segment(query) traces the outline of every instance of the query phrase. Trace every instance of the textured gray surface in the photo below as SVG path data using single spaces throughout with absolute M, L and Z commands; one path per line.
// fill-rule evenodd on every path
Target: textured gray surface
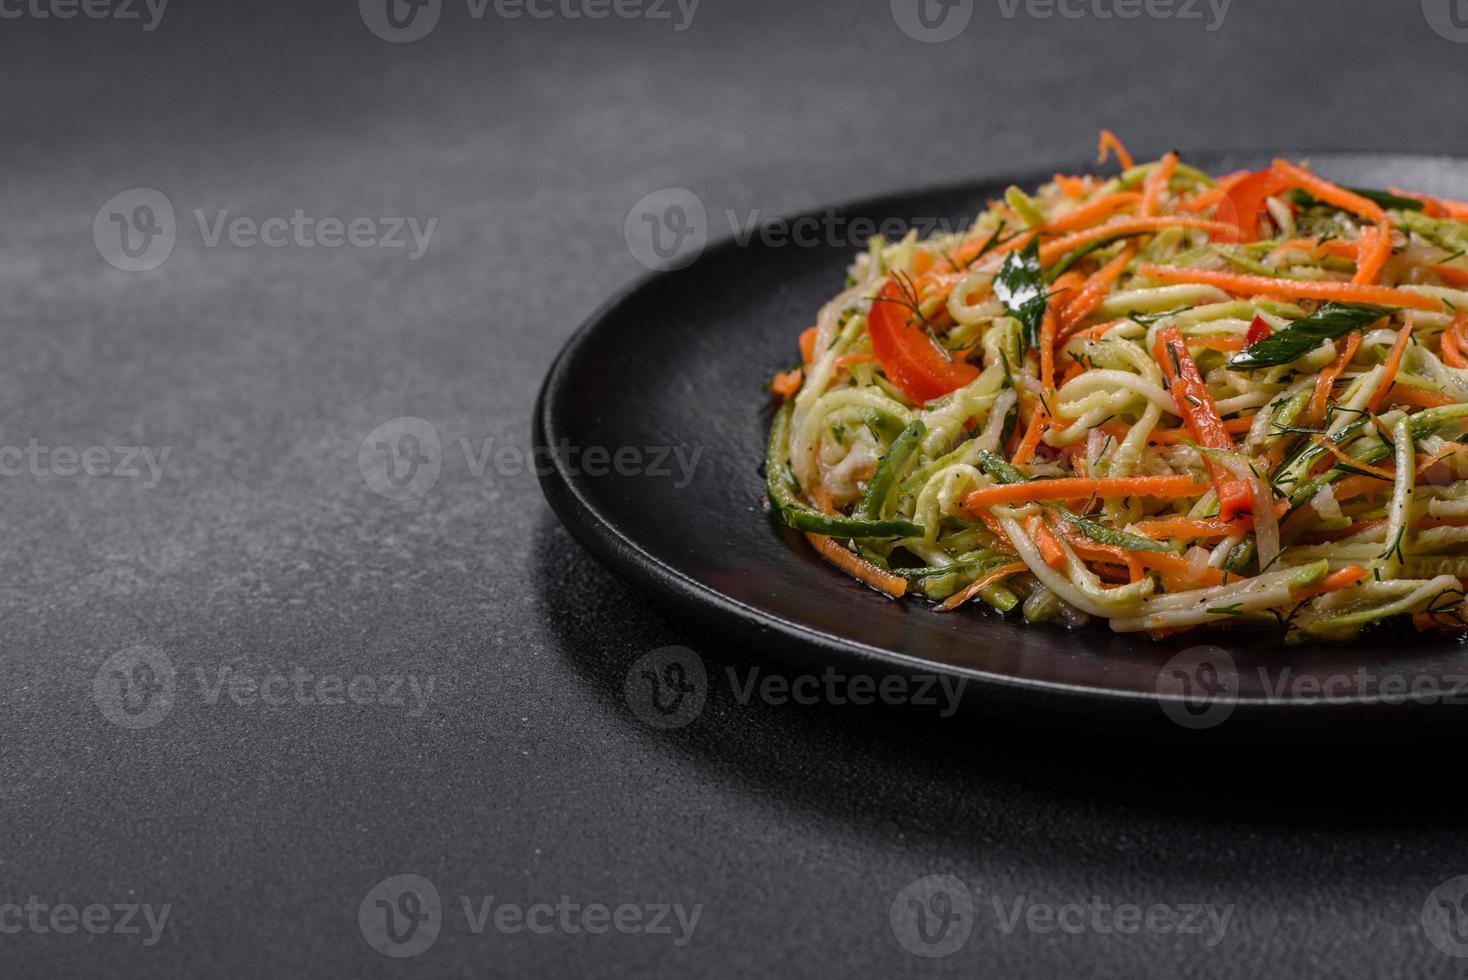
M 1420 911 L 1431 889 L 1467 869 L 1451 749 L 1190 748 L 931 720 L 893 709 L 739 707 L 724 685 L 689 728 L 659 733 L 640 723 L 621 698 L 623 674 L 646 651 L 681 642 L 716 668 L 761 662 L 674 622 L 588 561 L 549 515 L 532 476 L 470 472 L 457 440 L 527 448 L 529 406 L 543 371 L 578 321 L 640 270 L 623 245 L 623 218 L 642 195 L 669 185 L 695 189 L 712 210 L 783 212 L 842 198 L 1078 158 L 1107 124 L 1139 148 L 1296 145 L 1468 152 L 1460 101 L 1468 48 L 1434 34 L 1417 3 L 1237 1 L 1216 33 L 1195 20 L 1036 20 L 981 1 L 964 36 L 941 46 L 909 41 L 882 2 L 705 2 L 686 32 L 662 21 L 472 21 L 458 2 L 424 41 L 393 46 L 370 35 L 350 3 L 176 4 L 151 33 L 125 22 L 0 19 L 3 140 L 0 185 L 0 446 L 172 447 L 163 479 L 0 476 L 0 903 L 172 903 L 171 919 L 156 947 L 126 935 L 0 934 L 0 973 L 9 976 L 380 975 L 601 976 L 848 975 L 1417 977 L 1461 972 L 1423 938 Z M 693 942 L 676 949 L 667 936 L 471 935 L 455 897 L 704 905 Z M 430 251 L 205 248 L 191 214 L 437 216 Z M 1234 903 L 1226 938 L 1004 933 L 989 900 L 1063 902 Z M 427 710 L 368 705 L 210 703 L 196 677 L 237 674 L 412 675 L 435 684 Z M 956 874 L 979 893 L 981 916 L 965 949 L 937 962 L 905 953 L 886 923 L 897 890 L 926 873 Z M 374 883 L 399 872 L 427 876 L 451 906 L 436 945 L 412 961 L 381 958 L 357 930 L 357 906 Z M 399 415 L 430 419 L 448 448 L 440 482 L 424 498 L 397 504 L 370 492 L 358 470 L 357 447 L 373 426 Z M 163 190 L 182 219 L 176 252 L 152 273 L 124 274 L 100 259 L 89 229 L 104 200 L 138 185 Z M 105 658 L 140 644 L 163 650 L 177 670 L 176 703 L 158 725 L 133 732 L 108 723 L 92 696 Z

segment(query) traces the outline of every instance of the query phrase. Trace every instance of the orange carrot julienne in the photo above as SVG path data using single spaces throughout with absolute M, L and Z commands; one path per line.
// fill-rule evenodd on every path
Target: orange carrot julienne
M 1400 368 L 1407 347 L 1412 338 L 1415 317 L 1409 313 L 1394 345 L 1384 364 L 1384 376 L 1377 390 L 1367 404 L 1366 408 L 1369 413 L 1377 412 L 1385 400 L 1393 385 Z
M 1143 520 L 1136 523 L 1132 528 L 1139 534 L 1150 539 L 1173 538 L 1208 540 L 1220 540 L 1235 534 L 1242 534 L 1251 529 L 1252 523 L 1247 520 L 1225 521 L 1214 519 L 1193 519 L 1179 516 Z
M 1362 284 L 1371 284 L 1376 281 L 1392 253 L 1389 231 L 1384 226 L 1373 226 L 1362 229 L 1358 245 L 1359 254 L 1357 271 L 1353 281 Z
M 937 612 L 948 612 L 958 608 L 978 595 L 985 588 L 1006 577 L 1028 571 L 1028 566 L 1021 562 L 1004 565 L 997 568 L 946 600 L 937 607 Z
M 1070 176 L 1057 173 L 1052 180 L 1065 196 L 1074 199 L 1082 198 L 1086 195 L 1088 188 L 1086 180 L 1078 176 Z
M 1118 191 L 1098 198 L 1069 212 L 1047 223 L 1045 230 L 1053 232 L 1065 232 L 1083 229 L 1111 216 L 1116 212 L 1141 201 L 1143 194 L 1133 191 Z
M 1040 517 L 1036 515 L 1029 523 L 1028 530 L 1038 546 L 1042 559 L 1046 565 L 1053 569 L 1060 569 L 1066 567 L 1066 557 L 1058 542 Z
M 1226 196 L 1226 192 L 1220 187 L 1214 187 L 1177 202 L 1174 206 L 1176 210 L 1188 213 L 1196 213 L 1216 205 Z
M 812 326 L 801 333 L 799 340 L 799 346 L 804 364 L 808 365 L 812 363 L 814 358 L 814 347 L 817 339 L 818 327 Z
M 1142 215 L 1147 216 L 1158 215 L 1161 198 L 1177 168 L 1178 156 L 1175 152 L 1169 151 L 1161 159 L 1145 180 L 1141 210 Z
M 777 373 L 773 378 L 770 384 L 771 391 L 785 400 L 795 396 L 800 390 L 803 380 L 803 369 L 797 368 L 791 371 Z
M 1083 536 L 1062 524 L 1058 529 L 1059 533 L 1079 556 L 1090 560 L 1103 559 L 1113 559 L 1128 564 L 1134 562 L 1168 576 L 1183 578 L 1200 585 L 1216 585 L 1222 583 L 1222 574 L 1216 569 L 1206 565 L 1202 571 L 1196 570 L 1189 560 L 1174 554 L 1150 551 L 1133 551 L 1116 546 L 1101 544 Z
M 900 598 L 906 593 L 908 585 L 906 580 L 881 569 L 843 547 L 831 538 L 807 533 L 806 537 L 825 560 L 847 574 L 861 581 L 865 584 L 894 598 Z
M 1468 202 L 1462 202 L 1394 188 L 1390 188 L 1388 193 L 1421 201 L 1428 206 L 1426 213 L 1431 217 L 1449 217 L 1459 221 L 1468 221 Z
M 1112 286 L 1123 273 L 1136 254 L 1135 246 L 1127 246 L 1122 252 L 1091 276 L 1077 294 L 1064 309 L 1060 317 L 1063 332 L 1069 333 L 1102 305 Z
M 1282 159 L 1276 159 L 1273 163 L 1273 169 L 1292 183 L 1315 198 L 1340 209 L 1348 211 L 1378 225 L 1386 222 L 1386 215 L 1382 208 L 1374 202 L 1315 175 L 1311 171 Z
M 1100 134 L 1098 145 L 1098 154 L 1097 165 L 1104 164 L 1109 153 L 1114 153 L 1119 164 L 1124 171 L 1131 170 L 1135 165 L 1133 157 L 1118 137 L 1108 129 L 1103 129 Z
M 1468 367 L 1468 359 L 1463 350 L 1465 331 L 1468 331 L 1468 314 L 1460 311 L 1456 316 L 1453 322 L 1443 333 L 1440 344 L 1444 362 L 1455 368 L 1461 368 Z
M 1148 264 L 1143 263 L 1138 269 L 1138 274 L 1164 283 L 1181 284 L 1193 283 L 1211 285 L 1237 295 L 1262 295 L 1289 298 L 1298 298 L 1402 307 L 1430 311 L 1440 311 L 1441 301 L 1429 296 L 1389 287 L 1311 280 L 1291 280 L 1210 270 Z
M 1162 371 L 1182 419 L 1196 442 L 1204 448 L 1232 452 L 1236 449 L 1232 433 L 1225 428 L 1216 405 L 1177 325 L 1169 324 L 1158 332 L 1153 354 Z M 1252 492 L 1247 483 L 1213 458 L 1205 458 L 1205 463 L 1219 498 L 1221 519 L 1227 520 L 1252 506 Z
M 1329 575 L 1318 584 L 1305 590 L 1294 593 L 1294 599 L 1302 601 L 1352 586 L 1359 583 L 1366 575 L 1366 571 L 1361 565 L 1351 565 Z
M 1385 211 L 1377 203 L 1319 177 L 1308 170 L 1278 158 L 1273 165 L 1274 170 L 1317 199 L 1357 215 L 1373 223 L 1375 227 L 1369 235 L 1364 230 L 1358 245 L 1359 250 L 1358 267 L 1354 282 L 1363 285 L 1373 283 L 1391 254 L 1390 232 L 1392 225 Z
M 1012 459 L 1013 464 L 1021 466 L 1026 465 L 1033 456 L 1044 434 L 1050 424 L 1050 416 L 1043 406 L 1037 404 L 1023 438 Z
M 1350 363 L 1358 350 L 1361 342 L 1360 331 L 1352 331 L 1344 340 L 1336 358 L 1332 362 L 1317 378 L 1315 390 L 1308 407 L 1306 422 L 1312 425 L 1324 417 L 1327 401 L 1339 377 Z
M 964 506 L 970 510 L 994 506 L 1049 500 L 1083 500 L 1091 497 L 1104 498 L 1136 496 L 1169 499 L 1201 496 L 1210 489 L 1208 483 L 1198 483 L 1188 476 L 1152 476 L 1115 478 L 1066 478 L 996 486 L 973 491 L 964 499 Z
M 1154 216 L 1118 220 L 1099 225 L 1077 232 L 1043 245 L 1040 250 L 1041 265 L 1050 265 L 1075 249 L 1106 239 L 1141 234 L 1152 234 L 1165 229 L 1176 227 L 1226 234 L 1235 234 L 1237 230 L 1234 226 L 1214 221 L 1180 216 Z

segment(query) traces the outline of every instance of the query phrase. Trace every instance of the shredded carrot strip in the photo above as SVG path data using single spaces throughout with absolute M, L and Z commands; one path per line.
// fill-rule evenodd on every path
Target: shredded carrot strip
M 1207 540 L 1218 540 L 1250 530 L 1253 522 L 1248 520 L 1225 521 L 1214 519 L 1194 519 L 1178 516 L 1140 520 L 1132 527 L 1137 533 L 1151 539 L 1173 538 Z
M 1195 482 L 1189 475 L 1115 478 L 1066 478 L 996 486 L 973 491 L 965 498 L 964 505 L 969 510 L 1000 505 L 1047 500 L 1068 500 L 1136 496 L 1164 498 L 1197 497 L 1207 492 L 1210 484 Z
M 1101 197 L 1077 208 L 1051 221 L 1045 226 L 1047 231 L 1054 232 L 1074 231 L 1091 226 L 1120 210 L 1138 203 L 1142 200 L 1142 194 L 1134 191 L 1118 191 Z
M 1455 399 L 1444 392 L 1423 389 L 1395 383 L 1387 394 L 1385 404 L 1394 404 L 1401 403 L 1423 408 L 1435 408 L 1457 403 Z
M 1468 313 L 1460 311 L 1441 337 L 1441 350 L 1444 361 L 1454 368 L 1468 367 L 1468 359 L 1463 350 L 1465 340 L 1468 336 Z
M 936 608 L 938 612 L 948 612 L 956 609 L 976 597 L 982 590 L 1004 578 L 1027 571 L 1028 567 L 1023 562 L 1001 566 L 973 583 L 962 591 L 947 599 Z
M 1339 460 L 1356 469 L 1379 476 L 1384 482 L 1390 482 L 1395 478 L 1393 473 L 1349 456 L 1330 439 L 1317 443 L 1326 449 Z
M 1046 565 L 1057 570 L 1066 566 L 1066 557 L 1058 542 L 1040 517 L 1036 515 L 1029 520 L 1028 529 L 1040 551 L 1041 556 Z
M 1374 413 L 1378 411 L 1392 387 L 1401 365 L 1407 347 L 1412 338 L 1415 317 L 1409 313 L 1405 324 L 1399 332 L 1398 337 L 1388 357 L 1384 363 L 1384 375 L 1379 387 L 1366 406 L 1368 412 Z
M 1160 160 L 1156 166 L 1148 175 L 1144 183 L 1143 198 L 1141 212 L 1145 217 L 1159 214 L 1161 198 L 1167 189 L 1178 165 L 1178 155 L 1170 150 Z
M 1452 266 L 1444 264 L 1430 264 L 1423 266 L 1437 276 L 1450 286 L 1460 288 L 1468 285 L 1468 271 Z
M 1044 433 L 1050 425 L 1050 416 L 1042 405 L 1036 404 L 1024 436 L 1011 460 L 1014 465 L 1022 466 L 1028 464 L 1039 445 Z
M 806 537 L 825 560 L 847 574 L 861 581 L 869 586 L 894 598 L 900 598 L 907 593 L 908 584 L 906 580 L 881 569 L 843 547 L 831 538 L 807 533 Z
M 814 361 L 814 347 L 817 339 L 818 327 L 812 326 L 801 333 L 799 340 L 799 346 L 803 363 L 808 366 Z
M 1169 553 L 1146 551 L 1133 551 L 1093 541 L 1062 525 L 1058 530 L 1078 556 L 1091 560 L 1112 559 L 1126 563 L 1132 560 L 1147 568 L 1200 585 L 1218 585 L 1223 581 L 1220 571 L 1207 566 L 1199 573 L 1187 559 Z
M 1119 164 L 1124 171 L 1133 169 L 1135 165 L 1133 157 L 1119 138 L 1110 129 L 1103 129 L 1100 133 L 1097 164 L 1104 164 L 1109 153 L 1114 153 Z
M 1299 298 L 1402 307 L 1431 311 L 1441 310 L 1441 302 L 1432 297 L 1395 288 L 1326 281 L 1274 279 L 1270 277 L 1182 267 L 1142 264 L 1137 270 L 1140 275 L 1165 283 L 1195 283 L 1213 285 L 1227 292 L 1242 295 L 1263 295 L 1288 298 Z
M 1294 593 L 1295 600 L 1303 601 L 1358 584 L 1366 575 L 1366 571 L 1361 565 L 1351 565 L 1329 575 L 1317 585 L 1305 590 Z
M 1426 213 L 1431 217 L 1449 217 L 1459 221 L 1468 221 L 1468 202 L 1463 202 L 1417 193 L 1396 188 L 1389 188 L 1389 193 L 1421 201 L 1429 206 Z
M 1334 360 L 1317 378 L 1314 393 L 1308 407 L 1306 421 L 1308 425 L 1313 425 L 1324 417 L 1327 401 L 1339 377 L 1350 363 L 1359 349 L 1361 341 L 1360 331 L 1352 331 L 1343 341 Z
M 1369 285 L 1376 281 L 1391 255 L 1390 235 L 1379 227 L 1368 227 L 1362 229 L 1359 241 L 1359 250 L 1358 269 L 1353 281 Z
M 1066 197 L 1074 199 L 1082 198 L 1088 193 L 1088 183 L 1083 177 L 1063 175 L 1058 173 L 1053 176 L 1053 181 Z
M 1226 195 L 1226 191 L 1220 187 L 1208 189 L 1174 204 L 1175 210 L 1190 213 L 1197 213 L 1219 204 Z
M 1318 200 L 1358 215 L 1375 225 L 1374 234 L 1368 235 L 1363 231 L 1359 244 L 1358 271 L 1353 281 L 1358 284 L 1368 284 L 1374 281 L 1391 255 L 1391 223 L 1385 211 L 1374 202 L 1317 176 L 1308 170 L 1278 158 L 1273 164 L 1273 169 Z
M 1122 252 L 1091 276 L 1077 294 L 1065 308 L 1060 317 L 1062 332 L 1067 335 L 1077 326 L 1100 307 L 1109 293 L 1112 286 L 1123 273 L 1136 254 L 1135 246 L 1127 246 Z
M 1153 216 L 1118 220 L 1076 232 L 1042 246 L 1040 250 L 1041 265 L 1050 265 L 1077 248 L 1110 238 L 1142 234 L 1149 234 L 1169 228 L 1178 227 L 1222 234 L 1238 234 L 1235 226 L 1208 220 L 1178 216 Z
M 791 371 L 777 373 L 773 378 L 770 384 L 771 391 L 783 399 L 793 398 L 800 390 L 803 380 L 803 370 L 798 368 Z

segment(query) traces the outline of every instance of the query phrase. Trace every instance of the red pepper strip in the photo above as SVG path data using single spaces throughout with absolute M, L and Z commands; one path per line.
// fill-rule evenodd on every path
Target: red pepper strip
M 874 355 L 890 380 L 914 403 L 923 404 L 966 385 L 979 375 L 978 368 L 966 362 L 955 362 L 937 348 L 926 331 L 911 323 L 911 310 L 896 281 L 889 280 L 872 304 L 868 317 L 868 330 Z
M 1241 242 L 1252 242 L 1259 239 L 1258 216 L 1268 198 L 1288 189 L 1290 181 L 1274 169 L 1264 169 L 1243 177 L 1231 185 L 1215 213 L 1216 220 L 1237 225 Z
M 1245 346 L 1251 346 L 1272 336 L 1272 330 L 1262 316 L 1256 315 L 1247 331 L 1245 339 Z
M 1154 355 L 1165 376 L 1181 416 L 1196 443 L 1205 448 L 1232 452 L 1236 450 L 1235 444 L 1222 419 L 1183 337 L 1180 329 L 1174 324 L 1159 330 Z M 1205 463 L 1220 500 L 1219 520 L 1228 521 L 1238 513 L 1252 510 L 1252 492 L 1248 484 L 1217 462 L 1205 457 Z

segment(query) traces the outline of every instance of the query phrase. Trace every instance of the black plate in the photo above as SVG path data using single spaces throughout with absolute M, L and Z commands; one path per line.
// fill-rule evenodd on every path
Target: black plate
M 756 239 L 744 246 L 730 240 L 709 249 L 690 267 L 644 280 L 600 310 L 570 341 L 544 382 L 536 410 L 535 442 L 554 451 L 555 464 L 542 479 L 543 491 L 566 526 L 598 558 L 717 634 L 817 671 L 831 665 L 848 674 L 937 673 L 965 679 L 965 704 L 1024 718 L 1185 731 L 1403 734 L 1462 720 L 1468 692 L 1456 690 L 1468 673 L 1468 646 L 1402 631 L 1377 634 L 1345 646 L 1300 648 L 1239 632 L 1161 641 L 1113 635 L 1103 627 L 1077 633 L 1027 627 L 975 612 L 939 616 L 919 600 L 891 602 L 824 564 L 802 540 L 771 521 L 763 502 L 761 464 L 770 411 L 761 387 L 772 373 L 797 361 L 796 336 L 841 284 L 857 246 L 783 247 Z M 1357 153 L 1293 153 L 1335 180 L 1360 186 L 1400 186 L 1468 198 L 1468 160 Z M 968 219 L 1011 183 L 1034 187 L 1056 170 L 887 197 L 835 209 L 835 223 Z M 655 475 L 656 446 L 701 451 L 691 482 Z M 1215 172 L 1268 163 L 1264 155 L 1202 154 L 1185 157 Z M 623 469 L 576 465 L 588 447 L 627 448 Z M 824 208 L 809 216 L 832 226 Z

